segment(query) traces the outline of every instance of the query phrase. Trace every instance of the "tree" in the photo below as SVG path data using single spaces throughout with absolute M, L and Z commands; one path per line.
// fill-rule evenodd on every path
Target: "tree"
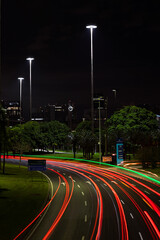
M 81 132 L 82 130 L 86 130 L 91 131 L 92 130 L 91 125 L 91 121 L 83 121 L 81 122 L 80 122 L 76 128 L 76 132 Z
M 55 145 L 62 146 L 66 141 L 69 132 L 69 128 L 66 125 L 56 121 L 41 123 L 30 121 L 24 124 L 18 125 L 14 127 L 9 130 L 10 142 L 10 147 L 13 152 L 31 152 L 36 149 L 40 149 L 47 150 L 50 148 L 54 148 Z
M 57 121 L 52 121 L 47 124 L 48 126 L 48 139 L 50 148 L 52 148 L 54 153 L 55 147 L 55 146 L 59 146 L 60 147 L 64 145 L 66 143 L 69 132 L 70 131 L 66 124 L 61 123 Z
M 5 172 L 5 155 L 7 147 L 7 139 L 8 141 L 7 135 L 8 137 L 7 132 L 7 128 L 6 130 L 8 121 L 6 111 L 0 104 L 0 170 L 1 168 L 1 152 L 3 152 L 3 175 Z
M 75 131 L 76 131 L 76 144 L 79 144 L 83 149 L 83 156 L 88 159 L 89 159 L 93 158 L 95 145 L 97 144 L 98 139 L 96 135 L 97 134 L 93 134 L 91 128 L 91 121 L 82 121 L 77 127 Z
M 83 131 L 79 132 L 79 143 L 80 145 L 83 149 L 83 154 L 85 158 L 89 159 L 93 158 L 94 151 L 95 145 L 96 144 L 98 139 L 97 139 L 96 135 L 91 132 L 93 131 L 85 130 L 81 130 Z
M 30 121 L 26 123 L 25 124 L 17 125 L 9 129 L 10 147 L 10 148 L 13 153 L 17 153 L 30 152 L 30 153 L 35 149 L 39 146 L 40 138 L 40 128 L 39 123 Z
M 74 157 L 75 159 L 76 157 L 77 144 L 78 144 L 80 139 L 79 134 L 78 132 L 74 131 L 72 133 L 71 131 L 68 135 L 69 143 L 70 141 L 73 147 L 73 151 Z
M 156 115 L 152 112 L 147 110 L 147 109 L 134 106 L 127 106 L 113 114 L 110 119 L 107 120 L 106 125 L 109 138 L 116 140 L 116 138 L 123 138 L 124 142 L 133 147 L 138 146 L 142 148 L 143 147 L 150 146 L 154 144 L 158 131 L 158 123 L 156 119 Z
M 32 148 L 32 147 L 28 138 L 25 136 L 24 129 L 23 125 L 19 125 L 15 126 L 11 128 L 9 128 L 9 146 L 10 150 L 14 153 L 13 154 L 17 153 L 30 152 Z
M 120 137 L 124 137 L 124 139 L 129 140 L 135 143 L 142 144 L 143 144 L 140 137 L 139 133 L 150 134 L 158 130 L 158 124 L 156 119 L 156 115 L 150 111 L 149 111 L 144 108 L 142 108 L 134 106 L 127 106 L 122 109 L 111 116 L 111 118 L 107 120 L 107 124 L 108 132 L 109 135 L 113 135 L 118 138 Z

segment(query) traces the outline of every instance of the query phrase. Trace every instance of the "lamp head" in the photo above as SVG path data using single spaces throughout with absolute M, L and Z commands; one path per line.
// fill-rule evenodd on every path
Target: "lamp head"
M 21 81 L 25 79 L 23 77 L 19 77 L 19 78 L 17 79 Z
M 29 58 L 26 58 L 26 60 L 31 61 L 35 59 L 31 57 L 27 57 Z
M 94 29 L 98 27 L 95 25 L 87 25 L 86 28 L 89 29 Z

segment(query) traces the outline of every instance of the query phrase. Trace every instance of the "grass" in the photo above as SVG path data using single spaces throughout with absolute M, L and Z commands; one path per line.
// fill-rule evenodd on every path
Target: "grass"
M 44 205 L 44 203 L 47 199 L 49 188 L 48 182 L 46 178 L 42 174 L 38 172 L 29 172 L 27 167 L 21 166 L 19 169 L 19 165 L 10 164 L 6 164 L 6 172 L 3 176 L 2 171 L 0 171 L 0 224 L 1 228 L 0 239 L 3 240 L 8 240 L 12 239 L 37 215 Z
M 45 156 L 48 157 L 56 157 L 60 158 L 58 157 L 67 158 L 73 158 L 74 156 L 74 154 L 70 152 L 69 153 L 63 152 L 65 153 L 53 153 L 55 154 L 51 153 L 46 154 L 48 153 L 44 153 Z M 80 159 L 84 159 L 83 154 L 82 152 L 78 152 L 80 153 L 76 153 L 76 158 Z M 92 160 L 98 161 L 99 159 L 99 153 L 95 153 Z

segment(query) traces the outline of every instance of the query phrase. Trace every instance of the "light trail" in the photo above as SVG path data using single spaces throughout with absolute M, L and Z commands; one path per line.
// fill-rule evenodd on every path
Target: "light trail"
M 160 193 L 151 188 L 145 184 L 144 184 L 141 182 L 135 179 L 134 178 L 127 175 L 127 178 L 124 174 L 118 173 L 116 173 L 111 170 L 106 170 L 109 172 L 111 172 L 117 179 L 117 175 L 122 177 L 121 178 L 121 179 L 125 178 L 123 179 L 128 180 L 129 179 L 137 183 L 151 191 L 157 195 L 160 196 Z M 156 184 L 149 181 L 147 182 L 149 182 L 156 186 L 160 188 L 160 186 Z
M 49 201 L 38 215 L 25 227 L 13 240 L 15 240 L 19 238 L 32 224 L 36 221 L 47 208 L 51 203 L 55 197 L 60 187 L 61 181 L 60 176 L 59 179 L 59 183 L 55 193 L 54 194 L 50 201 Z
M 123 181 L 126 186 L 129 187 L 138 194 L 139 194 L 142 199 L 144 198 L 147 203 L 149 202 L 149 203 L 154 210 L 158 215 L 159 217 L 159 207 L 149 198 L 140 190 L 131 183 L 125 180 L 129 178 L 130 180 L 134 181 L 140 185 L 141 185 L 141 182 L 131 177 L 127 176 L 127 177 L 122 174 L 117 174 L 120 176 L 117 176 L 113 171 L 111 176 L 108 176 L 104 170 L 100 173 L 98 168 L 97 174 L 101 174 L 104 177 L 109 177 L 110 180 L 115 179 L 119 181 Z M 148 224 L 142 210 L 136 202 L 131 198 L 127 192 L 125 192 L 126 196 L 130 199 L 139 212 L 145 223 L 152 237 L 152 239 L 157 239 L 157 235 L 156 237 L 155 235 Z M 117 201 L 119 209 L 121 222 L 121 226 L 125 226 L 124 222 L 122 225 L 122 218 L 123 214 L 122 214 L 118 199 Z M 159 196 L 159 193 L 155 191 L 146 185 L 142 183 L 142 186 L 147 188 L 157 195 Z M 94 175 L 97 179 L 98 176 L 92 173 L 93 172 L 95 173 L 96 172 L 96 168 L 95 166 L 93 171 L 91 167 L 89 167 L 90 171 L 92 171 L 87 173 Z M 122 227 L 122 238 L 126 239 L 126 235 L 124 233 L 125 231 Z M 83 168 L 81 166 L 81 170 L 85 172 Z M 63 165 L 59 167 L 64 167 Z M 106 181 L 105 183 L 107 185 L 108 185 Z M 154 226 L 156 226 L 155 224 L 154 222 Z M 103 179 L 100 180 L 104 181 Z M 60 166 L 62 164 L 61 162 Z M 86 165 L 85 168 L 87 168 Z M 123 190 L 122 187 L 121 190 Z M 113 190 L 112 191 L 113 193 Z M 124 214 L 124 211 L 123 212 Z
M 129 194 L 117 183 L 116 185 L 121 189 L 132 202 L 135 206 L 141 215 L 147 226 L 152 236 L 152 239 L 158 239 L 157 236 L 159 237 L 159 234 L 158 229 L 156 225 L 152 219 L 151 221 L 152 225 L 153 225 L 156 230 L 157 231 L 155 231 L 157 235 L 155 235 L 155 234 L 150 227 L 147 222 L 143 212 L 141 208 L 139 206 Z M 124 179 L 126 178 L 122 178 L 122 179 L 117 177 L 117 180 L 122 181 L 124 181 L 126 186 L 128 185 L 126 184 L 130 185 L 127 187 L 134 188 L 135 193 L 139 194 L 141 198 L 144 197 L 145 199 L 146 204 L 148 204 L 158 215 L 158 217 L 160 213 L 159 211 L 159 207 L 155 204 L 154 204 L 152 200 L 145 195 L 145 194 L 132 184 L 128 182 L 125 180 Z M 136 182 L 138 182 L 141 186 L 141 183 L 140 182 L 136 180 Z M 158 195 L 158 192 L 152 191 L 155 193 Z M 147 185 L 142 184 L 142 186 L 146 186 Z M 115 174 L 111 173 L 115 176 L 117 175 L 114 173 Z M 104 174 L 103 172 L 104 176 L 106 176 L 105 172 Z M 144 213 L 148 216 L 146 213 L 146 212 Z M 133 177 L 132 180 L 134 181 Z
M 93 178 L 91 178 L 83 173 L 79 172 L 79 171 L 72 168 L 68 168 L 65 166 L 63 166 L 63 168 L 71 170 L 86 178 L 91 181 L 95 188 L 97 197 L 97 205 L 96 216 L 93 231 L 92 229 L 92 234 L 90 238 L 90 240 L 92 240 L 94 236 L 95 231 L 97 224 L 98 221 L 98 228 L 97 233 L 95 239 L 98 240 L 100 239 L 101 231 L 102 227 L 103 213 L 103 205 L 102 196 L 100 191 L 97 185 L 92 179 Z M 98 215 L 99 217 L 99 223 L 98 220 Z
M 66 189 L 66 193 L 64 201 L 60 210 L 57 216 L 52 225 L 47 233 L 44 237 L 43 240 L 48 240 L 49 238 L 52 234 L 55 228 L 59 222 L 63 215 L 70 201 L 73 194 L 74 184 L 72 177 L 71 176 L 72 184 L 72 189 L 69 197 L 69 185 L 65 177 L 59 173 L 57 174 L 61 176 L 61 177 L 65 182 Z M 48 168 L 51 171 L 55 173 L 57 173 L 57 172 L 52 169 Z
M 157 239 L 155 235 L 149 225 L 147 221 L 146 220 L 145 215 L 144 217 L 144 212 L 143 211 L 133 198 L 131 197 L 129 193 L 125 190 L 117 183 L 117 185 L 125 194 L 130 200 L 132 203 L 136 208 L 143 219 L 152 237 L 152 239 Z
M 135 186 L 132 184 L 123 179 L 120 180 L 124 181 L 128 186 L 129 184 L 130 188 L 132 188 L 134 191 L 135 192 L 142 198 L 143 197 L 146 201 L 146 202 L 150 203 L 149 204 L 154 210 L 158 215 L 160 218 L 160 209 L 150 198 Z M 117 178 L 118 180 L 118 177 Z
M 74 163 L 69 161 L 65 162 L 61 160 L 55 161 L 46 158 L 48 164 L 49 164 L 53 167 L 57 167 L 68 170 L 81 176 L 90 181 L 95 190 L 97 202 L 97 207 L 95 213 L 95 218 L 92 230 L 91 231 L 90 240 L 97 239 L 95 240 L 100 240 L 103 229 L 103 199 L 101 191 L 98 185 L 101 181 L 105 186 L 110 189 L 114 197 L 114 201 L 112 203 L 118 210 L 121 233 L 120 240 L 128 240 L 129 238 L 127 222 L 126 216 L 120 199 L 121 193 L 125 194 L 125 195 L 138 212 L 150 234 L 152 240 L 156 240 L 160 239 L 160 232 L 154 221 L 153 215 L 143 210 L 135 199 L 125 189 L 125 187 L 130 189 L 134 193 L 138 196 L 150 207 L 150 211 L 153 211 L 160 219 L 160 208 L 154 201 L 138 188 L 139 185 L 143 189 L 148 189 L 152 193 L 151 198 L 153 195 L 160 197 L 160 193 L 152 188 L 152 186 L 160 187 L 157 183 L 149 181 L 151 180 L 142 179 L 143 182 L 134 178 L 133 176 L 128 176 L 127 174 L 123 173 L 116 172 L 110 169 L 105 169 L 101 167 L 94 165 L 89 165 L 85 163 Z M 50 238 L 63 215 L 72 197 L 74 190 L 74 180 L 70 177 L 72 184 L 71 190 L 67 179 L 63 175 L 66 175 L 64 171 L 62 176 L 59 172 L 49 168 L 49 170 L 59 175 L 59 184 L 57 189 L 53 197 L 56 195 L 60 187 L 61 178 L 64 180 L 65 186 L 65 195 L 63 203 L 59 211 L 47 233 L 42 240 L 47 240 Z M 30 224 L 16 236 L 13 240 L 16 240 L 20 236 L 34 223 L 47 207 L 51 202 L 44 207 L 44 208 Z M 138 186 L 134 186 L 135 182 Z M 145 184 L 150 183 L 150 186 Z M 86 194 L 84 191 L 84 197 Z M 115 200 L 116 206 L 114 203 Z M 94 182 L 97 181 L 98 183 Z M 93 179 L 96 178 L 96 180 Z
M 154 222 L 150 216 L 147 212 L 148 211 L 144 211 L 144 212 L 152 225 L 159 239 L 160 239 L 160 232 Z
M 123 208 L 120 200 L 117 194 L 110 184 L 107 183 L 109 182 L 107 182 L 101 177 L 97 175 L 92 172 L 89 172 L 83 169 L 81 169 L 81 171 L 82 171 L 93 176 L 97 178 L 103 182 L 110 188 L 114 195 L 118 206 L 120 216 L 121 228 L 121 234 L 122 240 L 127 240 L 129 239 L 128 234 L 128 232 L 126 220 Z M 59 164 L 58 165 L 64 168 L 69 169 L 71 168 L 72 170 L 78 172 L 76 171 L 80 169 L 78 169 L 74 167 L 70 167 L 70 168 L 63 165 L 63 163 Z M 90 181 L 92 180 L 92 183 L 95 184 L 91 178 L 90 177 Z M 88 175 L 87 177 L 89 178 Z M 101 227 L 102 229 L 102 226 Z
M 114 165 L 101 162 L 101 165 L 105 167 L 110 167 L 117 168 L 118 170 L 120 169 L 126 172 L 133 173 L 142 177 L 143 177 L 152 183 L 157 184 L 157 186 L 160 186 L 160 181 L 157 180 L 146 175 L 136 171 L 130 169 L 124 168 L 120 166 L 116 166 Z M 62 162 L 60 161 L 64 160 L 73 164 L 73 162 L 77 163 L 76 161 L 80 162 L 84 164 L 86 164 L 85 163 L 89 165 L 90 163 L 94 164 L 98 164 L 99 166 L 99 162 L 98 162 L 91 160 L 81 159 L 61 157 L 57 157 L 47 156 L 48 160 L 51 161 L 57 161 Z M 35 159 L 39 158 L 43 159 L 44 157 L 45 159 L 47 158 L 42 155 L 23 155 L 22 159 L 27 160 L 30 158 Z M 11 158 L 14 159 L 19 156 L 17 153 L 16 157 L 11 156 L 7 156 L 7 158 Z M 91 164 L 90 166 L 92 166 Z M 2 156 L 3 158 L 3 155 Z
M 97 231 L 95 239 L 98 240 L 100 239 L 101 231 L 102 227 L 103 215 L 103 205 L 102 196 L 100 191 L 97 185 L 92 179 L 93 178 L 91 178 L 85 174 L 79 171 L 77 170 L 79 169 L 74 169 L 70 167 L 66 167 L 66 164 L 65 167 L 62 163 L 59 165 L 57 166 L 60 166 L 68 170 L 73 171 L 86 178 L 94 185 L 96 191 L 97 199 L 97 205 L 96 216 L 94 225 L 90 239 L 91 240 L 93 239 L 95 231 L 97 225 L 97 221 L 98 223 Z M 88 174 L 91 172 L 87 172 Z M 99 220 L 98 222 L 98 218 L 99 216 Z M 85 170 L 84 172 L 86 172 Z

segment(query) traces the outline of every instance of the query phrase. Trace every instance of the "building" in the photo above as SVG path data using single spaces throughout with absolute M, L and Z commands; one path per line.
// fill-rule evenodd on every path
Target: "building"
M 9 120 L 9 125 L 12 126 L 16 125 L 16 124 L 20 123 L 20 103 L 16 101 L 10 102 L 4 102 L 3 100 L 2 104 L 5 109 L 6 109 L 8 118 Z M 22 120 L 23 122 L 23 117 Z
M 43 121 L 52 121 L 56 120 L 61 122 L 65 122 L 65 114 L 66 116 L 65 111 L 66 113 L 65 109 L 65 105 L 54 105 L 48 104 L 48 105 L 42 108 L 42 106 L 40 109 L 41 115 L 43 119 Z
M 33 114 L 33 119 L 31 120 L 42 121 L 47 121 L 45 122 L 53 121 L 55 120 L 60 122 L 65 123 L 69 126 L 69 128 L 73 129 L 76 127 L 77 123 L 77 116 L 75 107 L 73 103 L 72 103 L 69 99 L 68 104 L 59 105 L 57 104 L 48 104 L 47 106 L 41 107 L 40 107 L 39 111 L 35 114 Z
M 102 126 L 103 126 L 107 118 L 107 109 L 108 99 L 103 96 L 104 95 L 99 94 L 95 94 L 94 97 L 93 102 L 94 100 L 94 127 L 97 128 L 98 128 L 99 124 L 99 118 L 100 116 Z M 90 121 L 91 119 L 91 111 L 92 110 L 88 109 L 84 111 L 84 115 L 83 120 L 85 120 Z

